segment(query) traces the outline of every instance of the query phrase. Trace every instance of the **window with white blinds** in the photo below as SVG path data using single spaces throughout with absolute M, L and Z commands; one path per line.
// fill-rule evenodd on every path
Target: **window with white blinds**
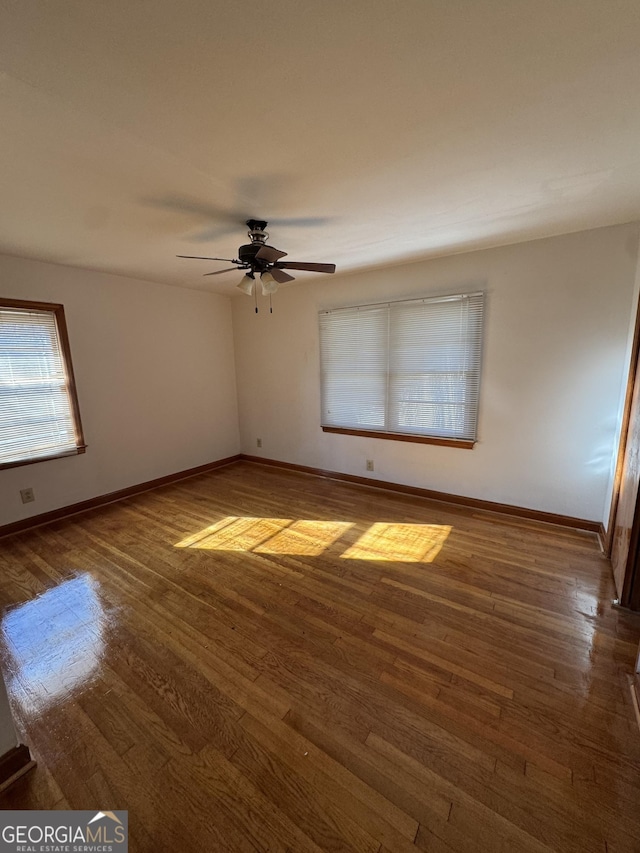
M 0 468 L 83 451 L 84 445 L 75 393 L 62 306 L 0 299 Z
M 328 428 L 467 441 L 476 440 L 481 360 L 484 294 L 473 293 L 324 311 L 319 314 L 321 368 L 322 426 Z

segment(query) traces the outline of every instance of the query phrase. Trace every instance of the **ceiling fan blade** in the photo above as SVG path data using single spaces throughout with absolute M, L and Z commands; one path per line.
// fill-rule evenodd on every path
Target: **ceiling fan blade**
M 289 269 L 311 271 L 326 273 L 334 273 L 336 268 L 335 264 L 300 262 L 277 262 L 275 267 L 282 269 Z
M 280 284 L 295 280 L 296 278 L 281 270 L 276 267 L 270 268 L 270 272 L 274 280 Z
M 228 268 L 221 270 L 203 274 L 205 276 L 215 275 L 225 273 L 230 271 L 234 271 L 234 272 L 238 271 L 238 268 L 234 267 L 230 267 L 232 268 Z
M 204 203 L 192 197 L 169 194 L 162 197 L 150 198 L 142 200 L 149 205 L 161 209 L 172 210 L 207 220 L 221 221 L 236 224 L 243 224 L 241 219 L 242 213 L 235 210 L 230 210 L 211 203 Z
M 196 243 L 210 243 L 228 235 L 236 234 L 241 227 L 242 223 L 234 222 L 230 224 L 211 227 L 206 228 L 200 232 L 188 238 L 189 242 Z
M 232 263 L 238 263 L 238 261 L 231 259 L 212 257 L 193 256 L 189 256 L 177 255 L 176 258 L 196 259 L 200 259 L 212 261 L 222 261 Z
M 260 248 L 255 257 L 260 260 L 263 260 L 272 263 L 287 255 L 287 253 L 265 245 Z
M 331 221 L 333 217 L 303 217 L 297 218 L 275 218 L 269 219 L 269 225 L 273 226 L 296 227 L 318 227 Z

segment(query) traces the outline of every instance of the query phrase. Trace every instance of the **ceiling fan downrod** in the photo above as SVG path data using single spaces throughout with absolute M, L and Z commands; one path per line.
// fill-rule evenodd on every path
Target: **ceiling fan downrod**
M 260 220 L 250 219 L 245 222 L 249 229 L 248 234 L 252 242 L 264 244 L 270 235 L 266 232 L 267 222 Z

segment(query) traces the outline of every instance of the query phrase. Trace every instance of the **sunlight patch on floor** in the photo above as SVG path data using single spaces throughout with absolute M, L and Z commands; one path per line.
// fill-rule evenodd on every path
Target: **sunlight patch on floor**
M 316 521 L 309 520 L 297 520 L 263 544 L 253 550 L 258 553 L 317 556 L 321 554 L 338 539 L 353 525 L 348 522 Z
M 341 538 L 344 533 L 354 526 L 355 522 L 294 519 L 242 516 L 229 516 L 178 542 L 174 547 L 230 551 L 250 551 L 255 553 L 309 556 L 318 556 Z M 448 525 L 411 524 L 388 522 L 378 522 L 371 525 L 363 535 L 340 556 L 347 559 L 413 562 L 433 562 L 453 528 Z
M 178 542 L 175 547 L 217 550 L 249 551 L 266 541 L 287 527 L 292 523 L 292 519 L 245 517 L 235 517 L 229 516 L 197 533 Z
M 353 525 L 349 522 L 248 517 L 228 517 L 177 543 L 175 547 L 211 550 L 252 551 L 257 553 L 314 556 L 320 555 L 348 529 Z
M 341 556 L 346 559 L 412 562 L 433 562 L 451 532 L 451 526 L 447 525 L 408 524 L 379 522 L 372 524 L 356 543 L 345 551 Z

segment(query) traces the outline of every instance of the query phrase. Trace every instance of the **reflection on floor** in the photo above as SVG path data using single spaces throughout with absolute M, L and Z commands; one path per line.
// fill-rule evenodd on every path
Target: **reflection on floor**
M 611 609 L 611 571 L 590 534 L 491 515 L 241 462 L 223 469 L 4 540 L 0 544 L 0 656 L 20 732 L 40 764 L 0 798 L 1 808 L 128 809 L 132 850 L 406 853 L 417 850 L 472 853 L 637 853 L 640 848 L 640 744 L 627 685 L 640 635 L 640 618 Z
M 83 573 L 48 589 L 38 596 L 19 605 L 7 613 L 1 622 L 1 634 L 6 650 L 5 664 L 8 675 L 8 691 L 22 697 L 22 701 L 31 714 L 42 713 L 53 703 L 63 701 L 86 687 L 103 664 L 104 654 L 103 636 L 105 615 L 98 593 L 99 585 L 89 574 Z

